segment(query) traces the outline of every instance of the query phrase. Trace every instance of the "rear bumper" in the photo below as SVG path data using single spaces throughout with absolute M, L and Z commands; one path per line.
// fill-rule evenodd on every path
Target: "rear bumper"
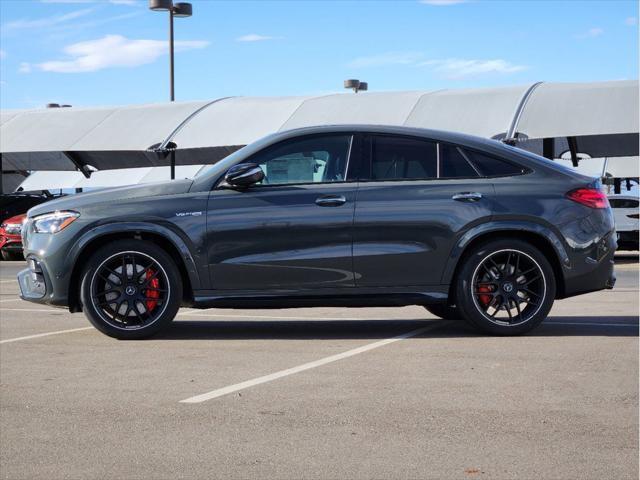
M 613 288 L 615 284 L 616 280 L 614 268 L 614 255 L 617 245 L 615 232 L 611 232 L 582 254 L 574 256 L 571 268 L 565 271 L 565 287 L 563 297 L 568 297 L 600 290 Z

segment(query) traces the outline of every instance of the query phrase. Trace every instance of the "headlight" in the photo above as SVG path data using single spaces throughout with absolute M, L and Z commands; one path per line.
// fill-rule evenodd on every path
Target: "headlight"
M 20 223 L 7 223 L 2 225 L 2 228 L 4 228 L 5 232 L 10 235 L 19 235 L 21 232 L 22 224 Z
M 33 228 L 35 233 L 57 233 L 65 228 L 79 217 L 79 213 L 72 211 L 55 211 L 57 212 L 41 215 L 33 218 Z

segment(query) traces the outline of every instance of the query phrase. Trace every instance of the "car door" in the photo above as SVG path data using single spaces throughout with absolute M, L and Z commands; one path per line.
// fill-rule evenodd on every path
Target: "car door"
M 485 221 L 491 216 L 493 189 L 490 180 L 482 178 L 477 170 L 463 155 L 463 151 L 456 146 L 414 137 L 390 135 L 371 135 L 365 142 L 367 172 L 362 172 L 355 212 L 353 260 L 357 286 L 415 286 L 440 284 L 443 271 L 449 254 L 457 238 L 472 225 Z
M 313 135 L 288 140 L 267 148 L 249 158 L 245 162 L 259 164 L 265 173 L 265 180 L 244 190 L 216 188 L 211 192 L 208 204 L 207 221 L 209 270 L 213 288 L 219 290 L 289 290 L 354 287 L 351 255 L 356 185 L 347 178 L 353 135 L 341 133 L 333 135 Z

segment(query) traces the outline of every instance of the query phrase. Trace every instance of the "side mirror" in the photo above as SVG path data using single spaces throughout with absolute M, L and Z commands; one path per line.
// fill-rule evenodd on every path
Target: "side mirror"
M 252 163 L 238 164 L 230 168 L 225 175 L 224 180 L 224 184 L 231 187 L 247 187 L 263 180 L 265 176 L 263 171 L 259 165 Z

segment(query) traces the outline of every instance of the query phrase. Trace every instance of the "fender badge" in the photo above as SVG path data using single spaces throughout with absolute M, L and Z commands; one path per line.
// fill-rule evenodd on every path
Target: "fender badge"
M 197 211 L 193 212 L 178 212 L 175 214 L 177 217 L 194 216 L 200 216 L 204 213 L 201 211 Z

